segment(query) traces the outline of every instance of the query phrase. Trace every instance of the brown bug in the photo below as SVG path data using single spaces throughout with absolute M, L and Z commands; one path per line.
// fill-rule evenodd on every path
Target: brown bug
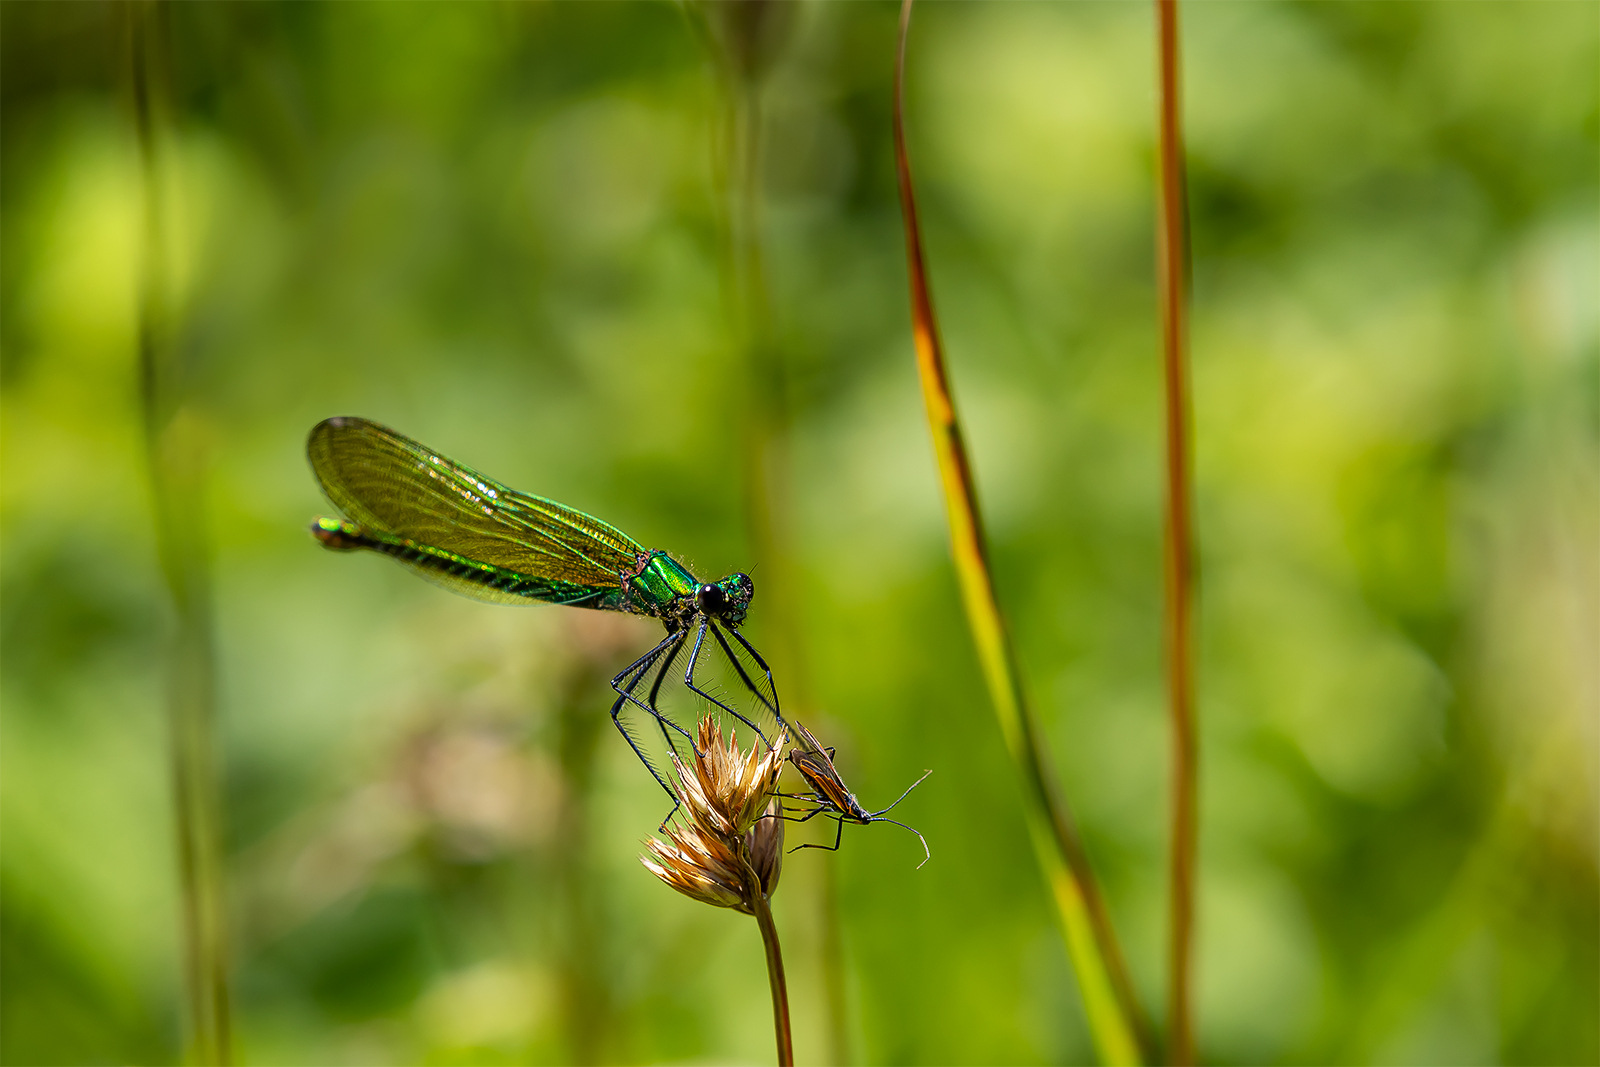
M 802 844 L 789 851 L 812 847 L 836 851 L 840 846 L 843 824 L 846 820 L 864 825 L 879 821 L 889 822 L 906 829 L 918 837 L 924 847 L 925 859 L 918 869 L 931 858 L 926 841 L 918 830 L 885 816 L 894 807 L 932 772 L 928 769 L 894 802 L 878 812 L 868 812 L 845 785 L 833 763 L 834 748 L 824 749 L 813 735 L 798 721 L 790 721 L 798 738 L 792 740 L 788 758 L 814 792 L 778 795 L 815 804 L 816 808 L 797 818 L 782 815 L 790 821 L 805 822 L 819 814 L 828 813 L 836 819 L 838 826 L 834 846 Z

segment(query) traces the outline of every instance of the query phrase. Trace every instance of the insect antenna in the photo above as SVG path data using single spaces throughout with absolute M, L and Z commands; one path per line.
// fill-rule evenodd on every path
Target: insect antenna
M 903 800 L 909 793 L 913 789 L 923 781 L 931 773 L 931 769 L 924 770 L 924 772 L 897 800 L 885 808 L 876 813 L 871 813 L 871 818 L 875 820 L 890 810 Z
M 913 833 L 923 845 L 925 852 L 925 860 L 915 869 L 920 869 L 931 857 L 927 844 L 920 832 L 909 826 L 896 820 L 874 816 L 872 821 L 885 821 L 901 827 Z

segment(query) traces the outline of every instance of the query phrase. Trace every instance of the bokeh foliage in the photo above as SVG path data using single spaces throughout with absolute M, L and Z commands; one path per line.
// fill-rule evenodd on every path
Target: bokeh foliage
M 212 465 L 201 525 L 214 552 L 229 886 L 241 1059 L 275 1063 L 766 1060 L 771 1035 L 754 932 L 658 888 L 633 858 L 662 812 L 659 793 L 605 722 L 606 677 L 652 639 L 649 627 L 578 612 L 498 609 L 449 597 L 384 561 L 319 552 L 303 528 L 324 507 L 301 457 L 305 431 L 327 414 L 366 414 L 519 487 L 574 503 L 716 575 L 747 565 L 739 485 L 744 372 L 730 337 L 715 167 L 718 84 L 683 12 L 667 4 L 177 4 L 170 9 L 172 134 L 164 165 L 186 405 Z M 1186 5 L 1201 606 L 1202 799 L 1198 1035 L 1207 1061 L 1589 1063 L 1600 1057 L 1596 795 L 1600 398 L 1599 15 L 1593 3 L 1212 3 Z M 802 4 L 768 85 L 766 241 L 776 327 L 787 369 L 808 688 L 847 777 L 870 804 L 936 768 L 903 810 L 935 849 L 920 873 L 915 840 L 891 827 L 856 828 L 841 853 L 794 856 L 776 904 L 790 955 L 799 1059 L 818 1060 L 822 1025 L 809 864 L 837 864 L 856 1055 L 864 1062 L 1082 1062 L 1090 1050 L 959 609 L 911 360 L 901 242 L 887 143 L 894 5 Z M 1153 42 L 1144 4 L 929 4 L 912 41 L 910 119 L 936 296 L 1023 663 L 1147 1004 L 1161 982 L 1166 746 L 1159 653 L 1160 423 L 1152 265 Z M 140 446 L 133 340 L 140 186 L 114 5 L 0 5 L 1 416 L 0 1057 L 9 1063 L 157 1062 L 177 1055 L 177 925 L 159 659 L 168 627 Z

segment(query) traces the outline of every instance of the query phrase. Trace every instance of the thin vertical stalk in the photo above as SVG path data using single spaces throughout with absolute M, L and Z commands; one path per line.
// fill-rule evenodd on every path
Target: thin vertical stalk
M 786 981 L 780 943 L 768 900 L 759 877 L 751 865 L 748 856 L 741 854 L 740 858 L 748 899 L 762 936 L 772 998 L 777 1058 L 779 1067 L 793 1067 L 794 1062 Z
M 181 902 L 187 1033 L 185 1057 L 192 1062 L 225 1065 L 232 1061 L 220 860 L 220 807 L 214 762 L 215 664 L 209 571 L 203 536 L 195 524 L 203 480 L 203 446 L 194 419 L 180 408 L 171 355 L 172 300 L 167 290 L 166 236 L 157 128 L 166 70 L 163 10 L 152 2 L 130 5 L 131 85 L 143 191 L 143 224 L 137 334 L 141 412 L 154 509 L 156 543 L 177 619 L 167 659 L 169 754 Z
M 1139 1013 L 1123 959 L 1074 822 L 1061 794 L 1042 731 L 1023 691 L 1016 657 L 995 592 L 974 481 L 951 392 L 928 285 L 919 223 L 904 136 L 904 93 L 906 45 L 913 0 L 903 0 L 895 76 L 893 118 L 895 155 L 906 236 L 914 341 L 927 418 L 935 449 L 951 535 L 952 553 L 966 612 L 991 698 L 1009 751 L 1023 780 L 1026 812 L 1037 859 L 1050 887 L 1096 1048 L 1104 1063 L 1127 1064 L 1142 1062 Z
M 605 977 L 605 961 L 608 957 L 602 899 L 596 891 L 595 860 L 590 846 L 594 805 L 596 758 L 603 720 L 593 712 L 593 693 L 611 677 L 616 659 L 606 627 L 598 625 L 577 630 L 573 646 L 574 667 L 563 681 L 557 717 L 557 750 L 564 784 L 554 842 L 555 861 L 551 866 L 559 912 L 559 979 L 567 1062 L 580 1066 L 613 1062 L 615 1049 L 623 1045 L 616 1035 L 611 989 Z
M 803 642 L 797 612 L 793 559 L 789 539 L 792 492 L 790 461 L 790 424 L 785 367 L 773 330 L 760 216 L 762 111 L 758 86 L 741 81 L 733 122 L 732 153 L 735 160 L 731 216 L 732 260 L 736 265 L 736 315 L 748 387 L 745 409 L 743 486 L 749 541 L 761 577 L 762 616 L 768 654 L 776 674 L 783 679 L 787 707 L 805 712 L 808 702 Z M 814 914 L 818 925 L 819 957 L 826 1014 L 828 1063 L 849 1063 L 848 1007 L 834 865 L 821 863 L 811 868 Z
M 763 223 L 764 85 L 792 13 L 770 0 L 741 0 L 707 6 L 706 18 L 721 20 L 719 29 L 703 26 L 711 53 L 718 58 L 725 104 L 722 143 L 717 175 L 724 194 L 725 279 L 731 320 L 745 386 L 741 432 L 742 480 L 746 529 L 759 587 L 764 650 L 782 684 L 786 708 L 806 714 L 809 693 L 794 560 L 790 539 L 793 494 L 790 458 L 791 417 L 785 360 L 774 330 Z M 810 897 L 818 935 L 818 958 L 826 1020 L 826 1062 L 849 1063 L 849 1018 L 835 868 L 829 863 L 811 868 Z
M 1197 836 L 1197 754 L 1192 620 L 1194 579 L 1187 304 L 1188 246 L 1177 10 L 1176 0 L 1156 0 L 1160 90 L 1158 275 L 1165 399 L 1166 516 L 1164 546 L 1165 596 L 1165 644 L 1173 744 L 1172 753 L 1168 1031 L 1168 1060 L 1183 1066 L 1194 1062 L 1191 982 Z

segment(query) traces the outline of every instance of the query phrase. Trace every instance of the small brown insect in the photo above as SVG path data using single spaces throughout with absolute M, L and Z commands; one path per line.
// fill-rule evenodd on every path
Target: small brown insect
M 918 869 L 932 857 L 921 833 L 907 825 L 884 816 L 931 773 L 931 769 L 925 771 L 895 802 L 878 812 L 868 812 L 845 785 L 833 763 L 833 748 L 824 749 L 813 735 L 798 721 L 790 721 L 797 735 L 787 756 L 814 792 L 807 794 L 777 794 L 817 805 L 814 809 L 789 821 L 805 822 L 819 814 L 827 813 L 835 817 L 838 827 L 834 846 L 803 844 L 789 851 L 812 847 L 836 851 L 842 838 L 842 825 L 846 820 L 864 825 L 879 821 L 889 822 L 906 829 L 918 837 L 924 847 L 925 859 Z

